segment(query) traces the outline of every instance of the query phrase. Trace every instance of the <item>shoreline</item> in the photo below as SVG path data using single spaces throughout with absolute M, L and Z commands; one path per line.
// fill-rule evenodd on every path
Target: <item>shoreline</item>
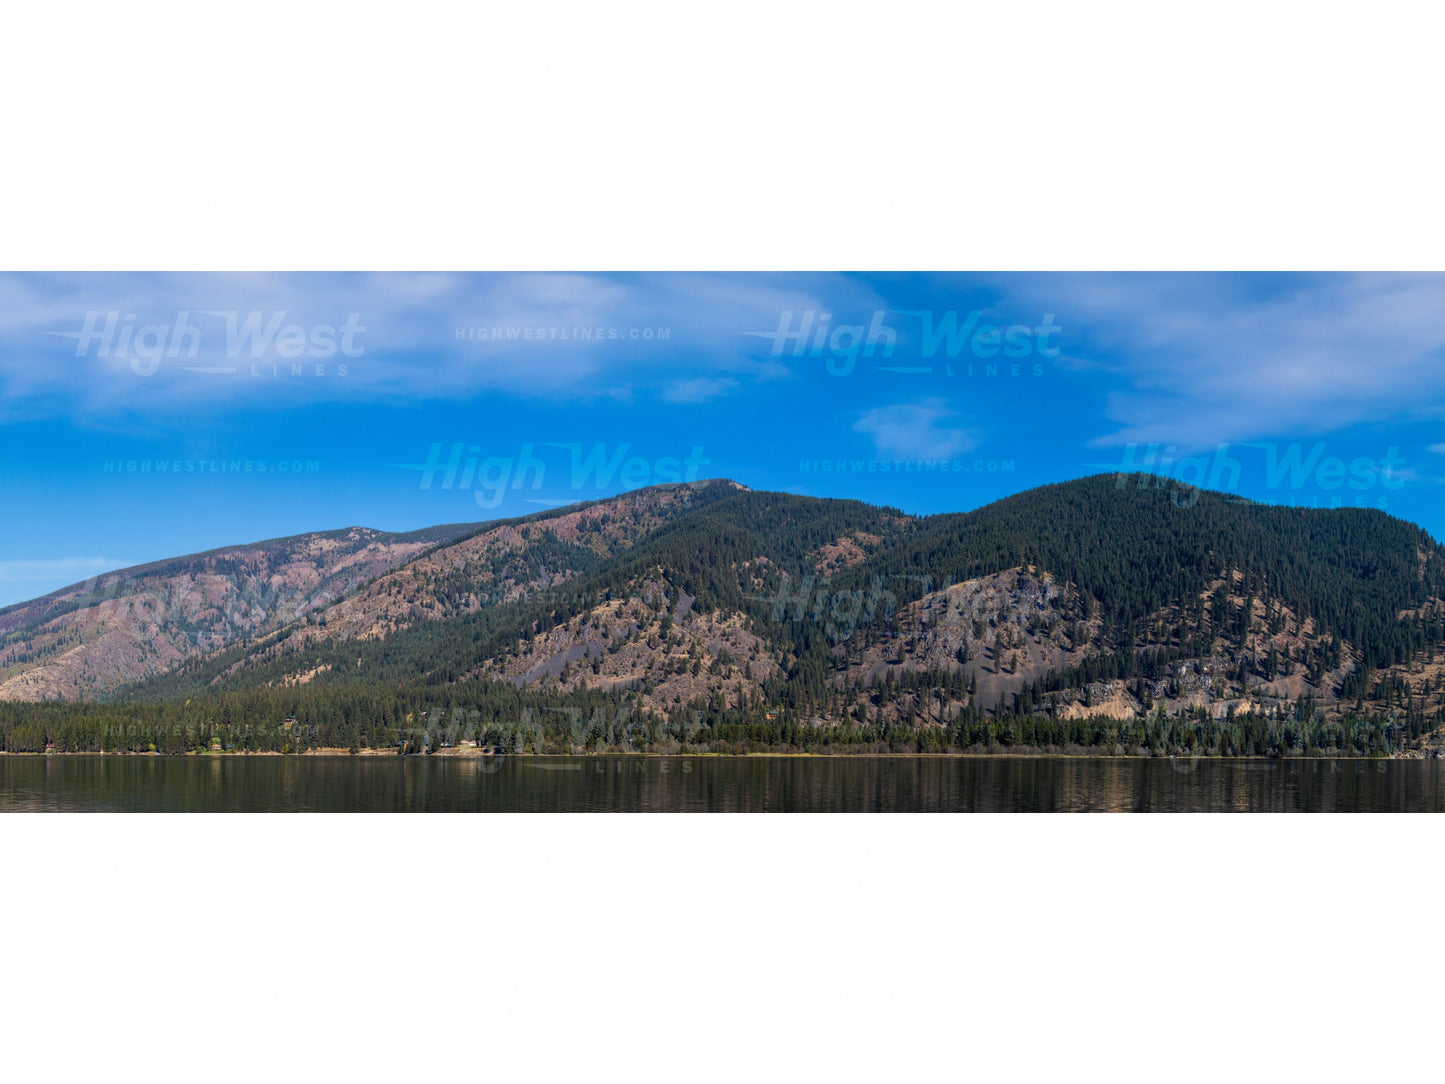
M 471 750 L 451 750 L 422 754 L 400 754 L 393 750 L 362 749 L 355 754 L 344 748 L 316 748 L 300 752 L 284 753 L 271 750 L 243 751 L 193 751 L 185 753 L 76 751 L 15 752 L 0 750 L 0 758 L 158 758 L 181 759 L 312 758 L 368 759 L 389 758 L 416 760 L 490 759 L 543 760 L 626 758 L 648 759 L 793 758 L 845 760 L 852 759 L 881 759 L 1066 760 L 1268 762 L 1437 760 L 1416 750 L 1384 756 L 1355 755 L 1281 756 L 1197 756 L 1047 752 L 986 753 L 956 752 L 910 753 L 869 752 L 863 753 L 760 752 L 676 752 L 672 753 L 619 751 L 567 753 L 488 753 Z

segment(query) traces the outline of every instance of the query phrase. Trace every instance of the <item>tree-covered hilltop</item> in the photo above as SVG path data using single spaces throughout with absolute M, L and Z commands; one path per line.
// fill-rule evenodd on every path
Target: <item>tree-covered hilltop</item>
M 784 698 L 800 706 L 818 701 L 875 643 L 904 640 L 896 660 L 904 665 L 914 646 L 905 627 L 909 605 L 958 583 L 1023 567 L 1051 576 L 1065 587 L 1045 617 L 1086 629 L 1088 654 L 1004 698 L 1000 706 L 1011 710 L 1015 694 L 1037 709 L 1048 692 L 1106 680 L 1157 679 L 1171 663 L 1225 654 L 1234 665 L 1271 680 L 1297 663 L 1318 691 L 1341 666 L 1349 672 L 1327 694 L 1353 700 L 1364 711 L 1373 674 L 1434 654 L 1445 634 L 1445 579 L 1445 550 L 1417 525 L 1368 509 L 1317 510 L 1258 504 L 1224 494 L 1189 489 L 1146 476 L 1101 475 L 1030 490 L 968 513 L 939 515 L 912 521 L 869 559 L 825 578 L 772 567 L 761 593 L 775 605 L 745 604 L 790 662 L 791 684 Z M 1303 626 L 1292 645 L 1264 646 L 1291 614 Z M 839 633 L 836 614 L 861 610 Z M 929 634 L 915 624 L 911 636 Z
M 1219 580 L 1231 572 L 1240 573 L 1242 592 L 1267 604 L 1279 602 L 1312 619 L 1318 634 L 1346 639 L 1371 667 L 1392 665 L 1427 645 L 1422 630 L 1442 627 L 1401 620 L 1399 614 L 1445 596 L 1445 550 L 1418 526 L 1373 509 L 1318 510 L 1253 503 L 1231 495 L 1193 489 L 1142 475 L 1100 475 L 1030 490 L 967 513 L 927 517 L 910 539 L 856 568 L 836 583 L 840 587 L 863 587 L 873 575 L 889 579 L 903 604 L 938 586 L 1021 566 L 1035 566 L 1078 588 L 1086 612 L 1102 619 L 1120 640 L 1149 615 L 1171 608 L 1198 615 Z
M 1035 489 L 967 513 L 917 517 L 856 502 L 754 492 L 726 483 L 662 487 L 495 524 L 438 546 L 313 615 L 117 690 L 106 706 L 3 704 L 4 748 L 171 748 L 434 747 L 433 738 L 397 737 L 420 719 L 470 724 L 473 742 L 538 751 L 584 748 L 1000 750 L 1024 748 L 1258 755 L 1397 752 L 1445 722 L 1445 550 L 1418 527 L 1375 511 L 1299 509 L 1259 504 L 1141 476 L 1102 475 Z

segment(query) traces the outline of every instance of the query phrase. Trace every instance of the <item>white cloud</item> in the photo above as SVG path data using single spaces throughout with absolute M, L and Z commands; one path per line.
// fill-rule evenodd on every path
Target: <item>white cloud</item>
M 1445 442 L 1429 445 L 1428 450 L 1433 453 L 1445 455 Z
M 760 356 L 757 342 L 742 333 L 749 328 L 776 325 L 783 310 L 880 307 L 869 286 L 849 276 L 665 274 L 628 276 L 585 274 L 226 274 L 0 275 L 0 421 L 62 412 L 79 417 L 117 417 L 119 409 L 179 411 L 269 396 L 269 402 L 453 398 L 495 391 L 552 399 L 582 399 L 615 393 L 617 388 L 685 396 L 726 390 L 724 383 L 790 377 L 788 362 Z M 275 339 L 255 358 L 249 340 L 239 354 L 228 345 L 228 320 L 216 313 L 260 314 L 262 327 L 280 312 L 284 326 L 341 328 L 353 312 L 364 331 L 352 337 L 360 357 L 312 357 L 309 340 L 298 359 L 280 358 Z M 141 375 L 147 359 L 132 357 L 101 356 L 98 341 L 77 356 L 79 334 L 90 312 L 98 312 L 98 331 L 112 312 L 134 331 L 153 324 L 167 354 L 175 342 L 179 357 L 162 356 L 152 375 Z M 181 336 L 179 313 L 197 336 Z
M 1102 445 L 1157 441 L 1195 448 L 1289 432 L 1327 432 L 1358 423 L 1440 417 L 1445 391 L 1445 275 L 1364 273 L 1296 276 L 1189 274 L 1053 274 L 1010 276 L 997 283 L 1013 305 L 1056 315 L 1063 350 L 1126 386 L 1108 395 L 1107 414 L 1117 427 L 1095 440 Z
M 619 393 L 695 402 L 756 381 L 791 378 L 815 363 L 768 356 L 748 331 L 775 327 L 785 310 L 862 314 L 911 304 L 906 294 L 883 299 L 865 278 L 850 275 L 600 274 L 230 274 L 0 275 L 0 421 L 66 415 L 118 425 L 123 417 L 250 402 L 452 399 L 496 391 L 551 400 L 582 399 Z M 1187 449 L 1302 432 L 1323 433 L 1357 423 L 1445 417 L 1445 276 L 1405 274 L 1274 276 L 1195 274 L 1033 274 L 963 277 L 996 291 L 999 309 L 1034 319 L 1053 312 L 1063 354 L 1048 365 L 1064 379 L 1105 381 L 1107 422 L 1094 433 L 1097 445 L 1160 441 Z M 275 347 L 260 360 L 261 378 L 247 378 L 252 357 L 226 358 L 224 322 L 204 311 L 285 312 L 287 324 L 340 326 L 353 311 L 366 331 L 343 379 L 333 356 L 322 379 L 306 357 L 304 377 L 266 376 Z M 164 359 L 154 376 L 137 376 L 126 359 L 75 356 L 76 342 L 48 332 L 76 333 L 91 310 L 136 314 L 135 324 L 172 325 L 182 310 L 205 333 L 197 359 Z M 232 362 L 241 374 L 200 374 L 179 369 Z
M 941 426 L 942 422 L 957 415 L 940 399 L 935 398 L 916 404 L 901 404 L 874 408 L 863 413 L 853 426 L 854 431 L 872 436 L 878 456 L 885 459 L 946 459 L 973 449 L 977 440 L 962 428 Z
M 692 379 L 675 383 L 663 392 L 662 397 L 667 401 L 679 403 L 700 403 L 716 397 L 737 386 L 737 380 L 724 377 L 698 377 Z

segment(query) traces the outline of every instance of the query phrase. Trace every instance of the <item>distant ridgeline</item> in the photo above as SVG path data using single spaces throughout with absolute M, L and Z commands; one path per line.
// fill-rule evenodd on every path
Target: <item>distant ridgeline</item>
M 1030 751 L 1234 755 L 1378 755 L 1436 747 L 1445 711 L 1445 550 L 1417 526 L 1370 509 L 1319 510 L 1255 504 L 1232 496 L 1104 475 L 1034 489 L 968 513 L 918 517 L 857 502 L 748 491 L 724 480 L 661 486 L 525 517 L 406 536 L 330 596 L 283 600 L 290 611 L 260 613 L 244 555 L 228 552 L 221 570 L 252 619 L 165 604 L 178 587 L 136 579 L 103 622 L 88 619 L 98 607 L 72 598 L 9 629 L 0 610 L 0 738 L 9 752 L 379 749 L 406 751 Z M 113 659 L 126 614 L 149 613 L 151 652 L 134 680 L 80 684 L 87 646 L 104 641 Z M 367 539 L 334 531 L 328 546 L 360 547 Z M 189 584 L 207 573 L 187 565 Z

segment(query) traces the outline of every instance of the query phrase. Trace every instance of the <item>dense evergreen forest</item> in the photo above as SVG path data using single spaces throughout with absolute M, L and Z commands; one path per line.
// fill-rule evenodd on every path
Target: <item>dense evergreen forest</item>
M 291 649 L 301 623 L 201 658 L 130 688 L 104 703 L 0 703 L 0 744 L 10 752 L 301 751 L 318 748 L 429 753 L 465 745 L 496 752 L 649 751 L 1071 751 L 1189 755 L 1387 755 L 1445 724 L 1445 683 L 1381 673 L 1444 646 L 1445 551 L 1419 527 L 1376 511 L 1303 509 L 1254 504 L 1223 494 L 1188 491 L 1149 476 L 1104 475 L 1035 489 L 971 512 L 918 518 L 864 504 L 710 486 L 699 490 L 688 509 L 611 549 L 547 535 L 493 572 L 538 577 L 566 562 L 573 574 L 563 584 L 361 641 L 322 640 Z M 693 614 L 740 612 L 784 663 L 752 696 L 703 696 L 669 711 L 643 710 L 639 689 L 552 691 L 476 679 L 479 663 L 502 658 L 602 602 L 641 594 L 661 608 L 685 604 Z M 1104 629 L 1098 652 L 991 704 L 979 704 L 961 669 L 937 668 L 840 686 L 837 676 L 858 651 L 899 636 L 899 614 L 909 603 L 949 585 L 1020 566 L 1045 570 L 1071 587 L 1069 619 L 1096 621 Z M 1157 680 L 1177 660 L 1205 655 L 1217 639 L 1243 644 L 1251 607 L 1234 627 L 1202 622 L 1207 597 L 1232 573 L 1239 594 L 1313 619 L 1312 677 L 1356 660 L 1335 694 L 1355 704 L 1328 720 L 1307 699 L 1271 716 L 1155 712 L 1136 719 L 1062 719 L 1047 711 L 1047 694 L 1100 681 Z M 812 604 L 814 589 L 867 600 L 845 646 Z M 836 571 L 819 572 L 819 551 L 843 536 L 862 539 L 867 551 Z M 477 583 L 455 570 L 425 585 L 442 604 L 479 594 Z M 1180 629 L 1146 646 L 1150 620 L 1164 610 L 1184 615 Z M 284 688 L 285 679 L 302 667 L 316 672 L 309 684 Z M 1254 663 L 1263 671 L 1281 665 L 1271 657 Z
M 1182 717 L 1058 719 L 1025 713 L 964 711 L 948 724 L 924 727 L 906 716 L 873 723 L 864 715 L 833 727 L 814 726 L 793 712 L 723 708 L 701 701 L 667 717 L 645 712 L 627 695 L 595 693 L 555 695 L 473 683 L 441 690 L 418 687 L 391 692 L 361 688 L 244 691 L 180 703 L 40 704 L 0 703 L 0 733 L 6 753 L 302 753 L 314 749 L 428 754 L 471 746 L 490 754 L 635 752 L 640 753 L 1003 753 L 1040 752 L 1118 755 L 1299 756 L 1381 756 L 1404 750 L 1445 719 L 1417 704 L 1388 716 L 1349 716 L 1334 722 L 1245 716 L 1213 720 L 1203 713 Z M 948 691 L 935 674 L 904 684 L 928 696 Z M 896 689 L 883 689 L 859 702 L 876 704 Z

